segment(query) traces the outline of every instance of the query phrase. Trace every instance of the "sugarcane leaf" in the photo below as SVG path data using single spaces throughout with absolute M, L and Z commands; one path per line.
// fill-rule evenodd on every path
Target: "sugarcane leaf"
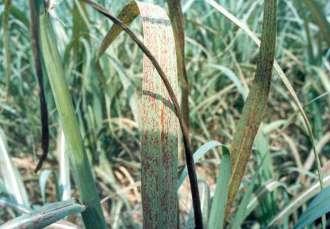
M 222 157 L 220 167 L 219 175 L 217 179 L 216 187 L 214 196 L 212 202 L 208 224 L 208 228 L 211 229 L 224 228 L 225 212 L 228 195 L 229 187 L 229 183 L 231 175 L 232 170 L 231 165 L 230 153 L 227 147 L 223 146 L 222 149 Z
M 42 170 L 39 176 L 39 186 L 42 198 L 42 200 L 45 204 L 46 200 L 46 194 L 47 182 L 51 175 L 52 175 L 52 171 L 47 169 L 48 170 Z
M 5 229 L 28 228 L 43 228 L 65 217 L 73 214 L 77 214 L 83 212 L 86 208 L 82 205 L 78 204 L 71 200 L 67 201 L 59 202 L 48 204 L 36 210 L 34 210 L 29 213 L 23 215 L 11 220 L 0 226 L 1 229 Z
M 298 222 L 295 226 L 296 229 L 301 229 L 306 227 L 313 223 L 313 222 L 327 213 L 330 212 L 330 187 L 326 187 L 328 188 L 323 189 L 311 202 L 308 207 L 299 218 Z
M 321 189 L 320 184 L 321 183 L 317 182 L 296 197 L 296 198 L 286 205 L 286 207 L 281 210 L 270 222 L 267 227 L 273 227 L 274 225 L 278 225 L 282 223 L 284 219 L 288 217 L 303 205 L 307 203 L 308 201 L 319 193 Z M 325 188 L 326 187 L 330 186 L 330 176 L 325 176 L 322 181 Z
M 8 151 L 4 133 L 0 128 L 0 178 L 3 182 L 3 186 L 5 189 L 6 193 L 10 195 L 14 200 L 16 202 L 21 205 L 28 206 L 30 205 L 26 189 L 25 190 L 24 184 L 20 175 L 17 169 L 14 165 L 11 159 Z
M 83 141 L 80 133 L 79 124 L 74 109 L 68 86 L 66 82 L 65 71 L 61 59 L 57 45 L 57 39 L 52 26 L 48 12 L 44 10 L 45 5 L 41 4 L 39 9 L 40 15 L 40 35 L 43 59 L 53 94 L 60 121 L 70 153 L 69 156 L 75 181 L 80 194 L 81 202 L 87 206 L 86 210 L 82 214 L 85 225 L 88 228 L 98 227 L 101 228 L 105 228 L 105 222 L 94 180 L 89 160 L 85 151 Z
M 216 141 L 211 141 L 204 144 L 193 154 L 194 162 L 195 163 L 196 163 L 210 151 L 222 145 L 220 142 Z M 185 167 L 182 171 L 179 176 L 177 188 L 178 190 L 180 187 L 183 183 L 188 174 L 187 168 L 185 165 Z

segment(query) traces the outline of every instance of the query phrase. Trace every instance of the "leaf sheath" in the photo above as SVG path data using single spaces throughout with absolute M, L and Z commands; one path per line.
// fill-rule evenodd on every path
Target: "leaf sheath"
M 276 35 L 276 18 L 277 0 L 266 0 L 264 4 L 264 16 L 263 21 L 261 45 L 255 78 L 250 89 L 250 93 L 245 103 L 241 117 L 238 123 L 236 132 L 235 132 L 231 146 L 231 158 L 233 166 L 232 175 L 230 182 L 227 210 L 227 215 L 238 191 L 242 179 L 245 172 L 246 166 L 251 154 L 253 142 L 266 110 L 269 92 L 270 91 L 271 79 L 275 53 Z

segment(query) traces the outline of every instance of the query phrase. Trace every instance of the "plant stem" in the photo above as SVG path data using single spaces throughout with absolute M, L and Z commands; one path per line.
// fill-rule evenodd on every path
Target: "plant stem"
M 4 12 L 2 17 L 3 25 L 3 40 L 4 56 L 5 76 L 7 89 L 6 93 L 6 97 L 8 98 L 10 90 L 10 85 L 11 65 L 10 48 L 9 41 L 10 43 L 9 36 L 9 17 L 11 2 L 11 0 L 4 0 Z
M 189 85 L 186 68 L 185 63 L 185 42 L 184 23 L 184 19 L 181 7 L 181 0 L 167 0 L 168 8 L 174 35 L 176 50 L 177 62 L 178 78 L 181 89 L 181 106 L 183 118 L 185 122 L 189 130 Z
M 37 4 L 35 0 L 29 0 L 30 14 L 30 19 L 31 23 L 30 25 L 31 39 L 33 56 L 34 62 L 35 74 L 36 74 L 39 86 L 39 95 L 40 111 L 42 130 L 42 154 L 35 170 L 36 172 L 41 169 L 43 163 L 47 157 L 49 145 L 49 139 L 48 116 L 48 112 L 46 100 L 44 90 L 43 80 L 42 61 L 42 56 L 40 48 L 39 27 L 39 21 L 38 8 Z
M 253 142 L 265 113 L 269 94 L 275 53 L 276 35 L 276 22 L 277 0 L 265 0 L 264 7 L 264 12 L 261 45 L 255 78 L 253 82 L 240 119 L 237 125 L 230 151 L 233 168 L 230 184 L 227 208 L 227 217 L 234 201 L 244 174 L 246 166 L 251 154 Z

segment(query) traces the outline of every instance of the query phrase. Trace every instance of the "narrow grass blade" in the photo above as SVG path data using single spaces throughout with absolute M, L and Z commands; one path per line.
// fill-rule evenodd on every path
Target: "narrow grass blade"
M 72 214 L 76 214 L 80 213 L 84 211 L 85 207 L 70 200 L 71 201 L 58 202 L 46 205 L 43 207 L 9 221 L 4 224 L 0 226 L 0 229 L 5 229 L 26 228 L 43 228 L 63 218 Z
M 276 190 L 280 188 L 281 188 L 287 191 L 288 193 L 288 188 L 285 184 L 278 181 L 270 180 L 265 185 L 264 183 L 260 189 L 259 187 L 259 191 L 256 192 L 252 197 L 246 208 L 246 216 L 247 216 L 258 206 L 258 202 L 262 201 L 263 197 L 268 193 L 274 192 Z
M 139 107 L 140 103 L 140 97 L 138 91 L 137 93 L 137 89 L 139 89 L 140 85 L 136 85 L 133 83 L 135 82 L 130 79 L 130 75 L 126 72 L 124 66 L 115 57 L 109 56 L 110 62 L 114 65 L 112 65 L 116 70 L 118 73 L 120 80 L 129 99 L 129 104 L 135 120 L 140 126 L 141 116 Z
M 70 166 L 68 154 L 66 146 L 64 133 L 62 128 L 60 128 L 59 133 L 60 133 L 58 137 L 57 144 L 57 153 L 59 164 L 59 176 L 58 180 L 59 188 L 59 192 L 60 200 L 63 201 L 70 199 L 71 195 L 71 191 L 70 170 Z
M 7 150 L 5 136 L 2 130 L 0 128 L 0 177 L 3 182 L 6 191 L 10 196 L 16 203 L 21 205 L 27 207 L 30 205 L 27 193 L 20 175 L 17 169 L 12 162 L 10 158 L 9 152 Z
M 318 182 L 309 188 L 298 196 L 292 201 L 273 218 L 268 225 L 268 227 L 272 227 L 272 226 L 281 224 L 285 218 L 289 217 L 292 213 L 296 212 L 296 210 L 306 203 L 321 191 L 321 187 L 319 182 Z M 323 178 L 323 183 L 325 187 L 330 186 L 330 176 L 327 176 Z
M 231 80 L 236 87 L 238 91 L 242 96 L 245 101 L 247 97 L 249 92 L 248 88 L 244 87 L 244 86 L 237 76 L 236 75 L 232 70 L 224 66 L 220 65 L 211 64 L 210 67 L 214 68 L 222 72 L 223 72 L 223 74 L 227 76 L 229 80 Z
M 208 227 L 209 221 L 208 223 L 210 212 L 211 199 L 210 196 L 210 189 L 207 183 L 205 182 L 199 181 L 199 189 L 201 197 L 201 206 L 203 221 L 203 227 L 206 228 Z
M 80 49 L 81 45 L 80 44 L 81 38 L 83 38 L 88 39 L 89 31 L 89 22 L 86 15 L 86 11 L 85 6 L 81 4 L 79 0 L 74 0 L 72 11 L 73 25 L 72 29 L 72 33 L 73 57 L 78 59 L 74 61 L 79 61 L 79 54 L 83 54 L 82 53 Z M 78 67 L 81 64 L 77 63 Z
M 230 152 L 229 151 L 226 147 L 222 147 L 222 158 L 220 166 L 220 171 L 217 180 L 215 193 L 213 198 L 211 207 L 210 216 L 208 223 L 208 227 L 209 229 L 213 229 L 224 228 L 225 211 L 226 207 L 227 200 L 229 188 L 229 183 L 232 169 L 231 166 Z
M 83 142 L 79 130 L 78 121 L 76 117 L 68 87 L 65 81 L 64 71 L 56 44 L 56 38 L 50 22 L 48 14 L 42 6 L 40 6 L 40 35 L 44 61 L 47 73 L 53 93 L 60 120 L 67 143 L 69 147 L 69 155 L 75 181 L 79 190 L 81 202 L 88 207 L 86 209 L 82 215 L 86 228 L 105 228 L 105 222 L 94 181 L 94 180 L 88 158 L 83 147 Z
M 323 37 L 323 38 L 327 43 L 328 47 L 330 47 L 330 24 L 327 19 L 326 14 L 322 11 L 323 9 L 316 0 L 303 0 L 304 3 L 306 7 L 304 10 L 306 10 L 310 11 L 312 17 L 315 22 L 318 26 Z
M 26 26 L 26 28 L 29 28 L 29 23 L 30 23 L 28 18 L 25 14 L 24 10 L 21 9 L 11 4 L 10 9 L 10 14 L 15 18 L 20 21 L 20 22 Z
M 320 192 L 309 205 L 308 207 L 303 213 L 300 217 L 296 226 L 295 227 L 296 229 L 300 229 L 304 228 L 312 223 L 319 218 L 320 218 L 327 213 L 330 212 L 330 187 L 327 187 Z
M 183 5 L 182 9 L 183 13 L 187 12 L 191 7 L 195 1 L 196 0 L 187 0 Z
M 250 183 L 248 184 L 246 192 L 245 192 L 243 197 L 238 206 L 236 212 L 233 216 L 232 224 L 232 228 L 240 228 L 241 224 L 243 223 L 245 219 L 248 214 L 247 211 L 248 213 L 247 207 L 251 198 L 253 194 L 254 187 L 257 180 L 257 176 L 254 176 L 254 177 Z
M 42 198 L 43 203 L 46 203 L 46 194 L 47 182 L 50 178 L 52 176 L 52 172 L 53 171 L 45 169 L 47 170 L 43 170 L 40 172 L 39 179 L 39 186 Z
M 235 213 L 232 218 L 232 225 L 231 223 L 232 228 L 240 228 L 241 224 L 244 222 L 245 218 L 249 215 L 250 211 L 250 209 L 248 209 L 249 204 L 251 203 L 251 198 L 253 201 L 253 198 L 252 198 L 255 185 L 258 179 L 258 176 L 254 176 L 251 181 L 252 182 L 249 182 L 246 188 L 246 190 L 241 201 L 240 202 Z M 266 157 L 262 158 L 262 159 L 260 164 L 256 170 L 257 171 L 258 171 L 264 166 L 265 158 Z
M 222 144 L 220 142 L 216 141 L 210 141 L 201 146 L 193 155 L 194 163 L 196 163 L 203 157 L 211 150 L 216 148 L 217 147 L 222 146 Z M 177 187 L 178 190 L 180 187 L 183 183 L 188 174 L 187 168 L 185 165 L 185 167 L 182 171 L 179 176 Z
M 12 209 L 18 212 L 19 213 L 28 213 L 32 210 L 26 206 L 19 204 L 15 201 L 8 198 L 1 197 L 0 200 L 0 205 L 2 208 L 7 207 Z

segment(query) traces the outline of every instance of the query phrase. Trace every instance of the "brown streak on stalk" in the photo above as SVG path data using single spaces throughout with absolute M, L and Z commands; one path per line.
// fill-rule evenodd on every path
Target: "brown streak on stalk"
M 271 81 L 272 72 L 272 68 L 274 60 L 276 39 L 276 16 L 277 0 L 265 0 L 264 7 L 264 13 L 262 35 L 260 52 L 255 78 L 252 84 L 249 95 L 244 106 L 242 114 L 237 126 L 231 146 L 231 158 L 233 166 L 232 175 L 230 182 L 228 201 L 226 212 L 228 216 L 243 177 L 247 163 L 250 157 L 253 143 L 255 137 L 266 110 Z
M 177 228 L 177 221 L 171 220 L 177 216 L 178 210 L 178 203 L 176 187 L 177 179 L 177 134 L 178 122 L 176 116 L 172 110 L 173 104 L 164 104 L 161 100 L 144 93 L 141 100 L 141 110 L 142 125 L 139 125 L 142 134 L 141 139 L 141 187 L 143 214 L 143 224 L 144 228 Z M 136 2 L 136 5 L 142 18 L 143 38 L 144 43 L 155 56 L 163 68 L 174 89 L 177 89 L 174 40 L 168 18 L 164 10 L 156 5 Z M 149 91 L 160 96 L 167 100 L 170 99 L 163 84 L 149 59 L 144 54 L 143 59 L 143 68 L 142 91 Z M 151 159 L 153 163 L 145 163 Z M 154 177 L 149 175 L 154 173 Z
M 199 193 L 197 179 L 193 157 L 189 139 L 188 128 L 186 124 L 183 120 L 181 110 L 176 96 L 169 82 L 167 77 L 158 62 L 149 50 L 143 43 L 124 23 L 114 16 L 101 6 L 90 0 L 83 0 L 90 5 L 96 10 L 111 20 L 115 24 L 121 27 L 133 40 L 140 48 L 149 59 L 159 74 L 165 86 L 174 105 L 175 113 L 178 118 L 183 137 L 187 167 L 191 189 L 195 218 L 195 222 L 196 228 L 203 228 L 202 222 L 202 218 Z

